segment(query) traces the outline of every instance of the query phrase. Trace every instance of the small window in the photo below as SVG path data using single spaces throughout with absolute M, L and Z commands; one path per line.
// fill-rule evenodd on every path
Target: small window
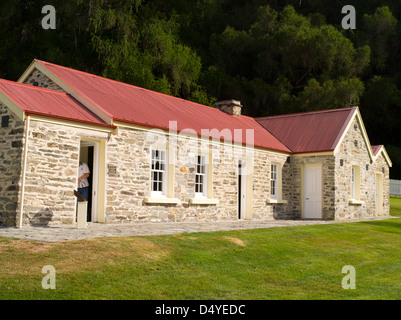
M 207 197 L 207 167 L 206 160 L 205 156 L 198 155 L 196 160 L 196 164 L 195 185 L 195 196 L 196 198 L 203 197 Z
M 152 172 L 151 173 L 152 177 L 151 186 L 152 196 L 157 196 L 166 195 L 167 175 L 166 150 L 152 150 L 151 161 L 151 168 Z
M 2 116 L 1 123 L 1 127 L 8 127 L 9 125 L 9 116 Z
M 278 165 L 276 164 L 272 164 L 271 167 L 271 198 L 274 199 L 279 199 L 279 174 Z

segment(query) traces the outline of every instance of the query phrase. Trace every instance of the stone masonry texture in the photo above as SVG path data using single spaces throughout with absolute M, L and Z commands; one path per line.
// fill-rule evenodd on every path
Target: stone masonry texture
M 24 123 L 20 120 L 2 104 L 0 102 L 0 118 L 4 117 L 8 117 L 8 127 L 1 127 L 0 130 L 0 226 L 5 225 L 14 225 L 16 221 L 16 215 L 19 199 L 20 182 L 21 176 L 24 127 Z
M 257 221 L 280 219 L 302 219 L 302 177 L 304 164 L 318 163 L 322 164 L 322 219 L 333 220 L 350 220 L 377 216 L 376 205 L 376 176 L 381 173 L 383 180 L 383 215 L 389 215 L 389 167 L 381 154 L 374 162 L 370 159 L 358 120 L 351 125 L 336 153 L 331 155 L 299 155 L 293 156 L 256 149 L 246 149 L 216 142 L 212 143 L 180 136 L 166 135 L 136 128 L 119 127 L 114 134 L 110 134 L 72 126 L 65 123 L 50 123 L 32 119 L 28 133 L 28 145 L 23 223 L 33 225 L 44 225 L 75 224 L 76 199 L 73 192 L 77 187 L 80 146 L 82 139 L 105 140 L 105 183 L 106 187 L 105 204 L 105 224 L 137 223 L 220 222 L 238 220 L 238 160 L 246 159 L 252 194 L 252 215 L 247 217 Z M 19 205 L 24 142 L 24 122 L 17 119 L 5 106 L 0 104 L 0 116 L 9 116 L 9 126 L 0 130 L 0 225 L 16 225 Z M 151 197 L 151 149 L 160 146 L 172 149 L 173 159 L 168 159 L 173 165 L 172 197 L 179 200 L 178 204 L 147 203 L 145 199 Z M 212 153 L 212 193 L 207 197 L 219 200 L 218 204 L 192 204 L 191 199 L 195 198 L 195 155 Z M 270 204 L 270 172 L 272 162 L 281 166 L 281 201 Z M 350 204 L 352 165 L 360 166 L 360 204 Z M 28 78 L 26 83 L 56 90 L 63 91 L 51 80 L 36 70 Z

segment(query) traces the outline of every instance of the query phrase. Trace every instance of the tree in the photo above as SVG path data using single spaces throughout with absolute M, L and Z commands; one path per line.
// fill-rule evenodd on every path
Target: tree
M 92 37 L 92 42 L 102 64 L 102 75 L 120 81 L 133 84 L 161 92 L 189 99 L 200 99 L 204 102 L 209 102 L 207 95 L 197 83 L 201 69 L 201 61 L 195 51 L 181 43 L 178 35 L 179 27 L 179 17 L 173 13 L 167 14 L 157 11 L 150 5 L 145 5 L 139 0 L 122 1 L 111 1 L 95 0 L 91 2 L 89 14 L 91 23 L 89 27 Z
M 211 51 L 215 59 L 214 67 L 209 69 L 204 79 L 206 88 L 215 96 L 225 98 L 235 98 L 244 101 L 245 108 L 251 115 L 266 114 L 266 110 L 271 114 L 287 112 L 305 111 L 323 108 L 345 107 L 357 104 L 363 92 L 363 83 L 357 78 L 369 63 L 370 51 L 368 45 L 356 49 L 351 41 L 335 28 L 325 24 L 313 25 L 310 18 L 298 14 L 293 7 L 289 6 L 278 12 L 265 5 L 260 10 L 249 30 L 236 30 L 229 25 L 221 34 L 211 37 Z M 221 83 L 215 83 L 218 78 Z M 206 83 L 213 83 L 212 87 Z

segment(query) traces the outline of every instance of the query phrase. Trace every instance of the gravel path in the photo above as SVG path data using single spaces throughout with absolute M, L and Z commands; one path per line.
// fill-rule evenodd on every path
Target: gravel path
M 329 224 L 379 220 L 393 218 L 397 217 L 386 217 L 378 218 L 370 218 L 337 222 L 339 221 L 328 220 L 324 221 L 320 220 L 279 220 L 257 221 L 245 221 L 209 222 L 193 222 L 130 224 L 110 224 L 88 223 L 88 229 L 78 229 L 73 225 L 35 226 L 25 226 L 21 229 L 14 227 L 0 227 L 0 237 L 14 238 L 39 241 L 44 242 L 56 242 L 77 240 L 93 238 L 135 236 L 175 234 L 197 232 L 224 231 L 234 230 L 294 226 Z

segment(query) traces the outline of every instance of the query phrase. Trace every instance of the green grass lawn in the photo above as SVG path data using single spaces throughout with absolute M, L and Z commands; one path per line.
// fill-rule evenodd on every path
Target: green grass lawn
M 160 236 L 93 239 L 63 243 L 46 243 L 0 238 L 0 299 L 401 299 L 401 219 L 389 219 L 381 221 L 355 223 L 278 228 Z M 44 265 L 53 265 L 56 270 L 56 290 L 44 290 L 41 285 L 43 275 L 41 271 Z M 341 272 L 344 265 L 353 265 L 356 270 L 356 290 L 344 290 L 340 284 L 344 276 Z M 391 198 L 392 214 L 401 216 L 401 198 Z
M 393 197 L 390 197 L 391 210 L 391 214 L 392 216 L 396 216 L 401 217 L 401 197 L 391 196 Z

